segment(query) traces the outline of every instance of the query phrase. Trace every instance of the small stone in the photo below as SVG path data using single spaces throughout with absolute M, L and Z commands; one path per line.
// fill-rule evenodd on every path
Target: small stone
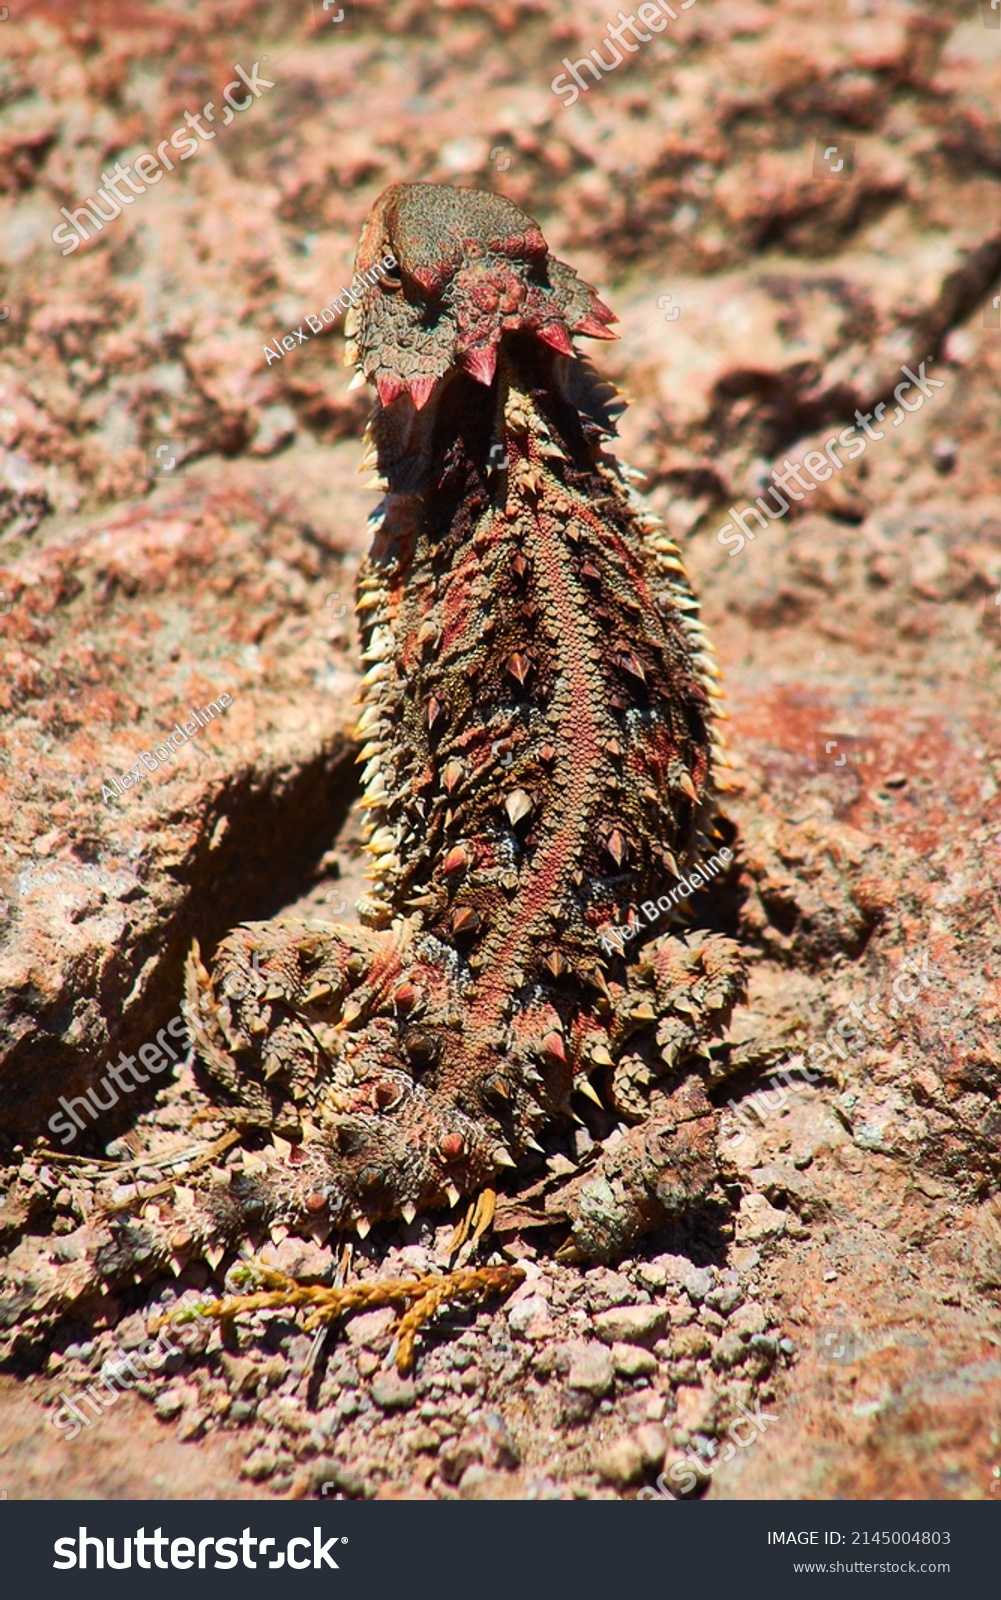
M 752 1247 L 735 1247 L 731 1252 L 731 1260 L 736 1271 L 743 1275 L 750 1274 L 760 1263 L 760 1253 Z
M 249 447 L 250 453 L 255 456 L 268 456 L 277 452 L 294 439 L 297 427 L 297 419 L 295 413 L 288 405 L 277 403 L 261 408 L 258 427 Z
M 587 1274 L 585 1282 L 585 1294 L 588 1307 L 593 1313 L 634 1302 L 636 1298 L 636 1290 L 628 1278 L 622 1273 L 612 1271 L 606 1268 L 596 1268 Z
M 633 1437 L 642 1455 L 644 1466 L 648 1469 L 659 1467 L 662 1463 L 667 1448 L 668 1438 L 666 1429 L 658 1422 L 651 1421 L 643 1424 L 635 1430 Z
M 610 1344 L 617 1342 L 636 1344 L 651 1344 L 664 1331 L 668 1318 L 667 1310 L 663 1306 L 648 1305 L 644 1306 L 623 1306 L 600 1313 L 593 1318 L 595 1329 L 601 1339 Z
M 675 1393 L 676 1405 L 674 1420 L 677 1427 L 691 1433 L 700 1432 L 711 1423 L 716 1401 L 715 1393 L 711 1389 L 692 1385 L 680 1385 Z
M 145 1315 L 137 1313 L 124 1319 L 115 1329 L 114 1337 L 116 1345 L 124 1351 L 130 1351 L 138 1348 L 147 1341 L 148 1336 Z
M 644 1455 L 635 1437 L 623 1436 L 598 1451 L 594 1458 L 594 1469 L 600 1479 L 621 1488 L 636 1482 L 643 1476 L 645 1469 Z
M 521 1456 L 518 1448 L 504 1418 L 495 1410 L 486 1415 L 483 1426 L 488 1442 L 488 1447 L 485 1453 L 488 1464 L 496 1468 L 514 1469 L 521 1465 Z
M 332 1461 L 324 1462 L 325 1476 L 319 1486 L 322 1494 L 324 1482 L 329 1485 L 326 1498 L 330 1497 L 331 1490 L 338 1491 L 352 1498 L 359 1499 L 369 1497 L 371 1493 L 369 1482 L 360 1468 Z
M 257 1415 L 257 1401 L 237 1400 L 232 1405 L 228 1413 L 229 1418 L 235 1423 L 241 1424 L 250 1421 Z
M 742 1305 L 730 1319 L 730 1328 L 744 1338 L 749 1338 L 753 1335 L 764 1333 L 766 1326 L 766 1319 L 764 1311 L 760 1305 L 750 1303 Z
M 547 1380 L 555 1374 L 565 1375 L 569 1370 L 572 1357 L 571 1345 L 547 1343 L 542 1345 L 532 1358 L 532 1369 L 542 1380 Z
M 786 1232 L 787 1218 L 785 1213 L 771 1206 L 762 1194 L 748 1193 L 742 1197 L 737 1222 L 737 1237 L 742 1242 L 757 1242 L 779 1237 Z
M 390 1332 L 398 1316 L 392 1307 L 385 1307 L 354 1316 L 346 1325 L 347 1343 L 356 1349 L 373 1348 L 381 1350 L 388 1346 Z
M 658 1364 L 656 1356 L 648 1350 L 632 1344 L 617 1342 L 611 1346 L 611 1360 L 616 1372 L 621 1376 L 627 1378 L 634 1378 L 651 1375 L 656 1372 Z
M 605 1396 L 614 1385 L 614 1373 L 613 1356 L 604 1346 L 590 1341 L 582 1346 L 574 1353 L 567 1379 L 570 1389 L 582 1390 L 597 1397 Z
M 401 1441 L 407 1449 L 414 1453 L 426 1453 L 433 1454 L 437 1452 L 439 1444 L 439 1436 L 436 1430 L 427 1426 L 422 1426 L 413 1432 L 405 1435 Z
M 743 1303 L 744 1295 L 738 1274 L 729 1269 L 722 1275 L 721 1280 L 705 1297 L 705 1304 L 726 1318 L 732 1311 Z
M 446 1483 L 457 1485 L 471 1466 L 482 1464 L 482 1453 L 481 1442 L 474 1435 L 459 1440 L 447 1449 L 443 1449 L 439 1457 L 439 1472 Z
M 711 1290 L 713 1281 L 711 1270 L 707 1268 L 699 1268 L 686 1261 L 680 1280 L 682 1285 L 693 1304 L 698 1305 L 704 1300 Z
M 515 1335 L 535 1341 L 547 1338 L 553 1333 L 554 1327 L 547 1302 L 541 1295 L 534 1294 L 509 1307 L 507 1314 L 509 1326 Z
M 200 1438 L 205 1432 L 207 1417 L 201 1410 L 193 1409 L 183 1415 L 177 1430 L 177 1438 L 181 1443 L 193 1439 Z
M 707 1357 L 712 1349 L 712 1340 L 704 1328 L 694 1325 L 689 1327 L 678 1329 L 674 1334 L 670 1343 L 670 1358 L 674 1360 L 698 1360 Z
M 955 466 L 958 456 L 958 447 L 955 441 L 948 438 L 939 438 L 933 444 L 931 450 L 931 457 L 933 465 L 936 471 L 942 474 L 946 474 L 952 471 Z
M 357 1360 L 358 1371 L 362 1378 L 371 1378 L 382 1364 L 382 1358 L 372 1351 L 364 1350 L 359 1353 Z
M 570 1427 L 582 1424 L 588 1421 L 596 1404 L 595 1396 L 584 1390 L 572 1389 L 568 1387 L 562 1396 L 560 1408 L 560 1421 L 565 1426 Z
M 329 1248 L 319 1246 L 312 1240 L 304 1240 L 290 1234 L 280 1245 L 266 1244 L 262 1250 L 260 1258 L 263 1264 L 298 1279 L 328 1280 L 333 1266 L 333 1254 Z
M 374 1379 L 371 1389 L 371 1397 L 377 1406 L 386 1411 L 407 1409 L 415 1403 L 416 1391 L 413 1381 L 400 1375 L 394 1368 L 389 1371 L 382 1373 Z
M 63 1353 L 66 1360 L 79 1360 L 85 1362 L 89 1361 L 96 1349 L 96 1342 L 92 1340 L 84 1343 L 73 1343 L 68 1345 Z
M 276 1454 L 266 1447 L 262 1447 L 249 1455 L 240 1467 L 240 1476 L 254 1482 L 262 1482 L 273 1476 L 278 1469 L 278 1459 Z
M 739 1334 L 733 1330 L 728 1329 L 715 1347 L 712 1356 L 712 1364 L 715 1370 L 720 1371 L 731 1369 L 737 1366 L 745 1359 L 747 1348 Z
M 484 1487 L 493 1478 L 494 1474 L 480 1462 L 472 1462 L 463 1473 L 458 1483 L 459 1492 L 464 1498 L 479 1498 Z
M 230 1389 L 234 1394 L 240 1397 L 255 1394 L 261 1380 L 261 1371 L 256 1362 L 247 1357 L 234 1355 L 224 1349 L 220 1354 L 220 1364 Z
M 170 1420 L 179 1415 L 184 1405 L 185 1396 L 183 1390 L 176 1388 L 164 1390 L 158 1397 L 154 1406 L 155 1413 L 162 1420 Z

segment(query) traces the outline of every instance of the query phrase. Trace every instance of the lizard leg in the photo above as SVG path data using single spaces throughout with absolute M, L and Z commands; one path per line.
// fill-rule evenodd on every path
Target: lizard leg
M 668 1091 L 666 1086 L 693 1057 L 708 1057 L 707 1043 L 726 1029 L 734 1005 L 744 993 L 745 971 L 738 946 L 721 936 L 696 934 L 684 939 L 666 935 L 652 942 L 628 973 L 628 988 L 613 992 L 613 1016 L 609 1025 L 608 1052 L 612 1056 L 607 1094 L 616 1112 L 629 1119 L 644 1119 L 601 1155 L 596 1163 L 548 1198 L 547 1211 L 571 1224 L 571 1252 L 588 1258 L 609 1259 L 624 1252 L 641 1235 L 702 1204 L 715 1181 L 717 1114 L 708 1100 L 702 1078 L 689 1074 Z

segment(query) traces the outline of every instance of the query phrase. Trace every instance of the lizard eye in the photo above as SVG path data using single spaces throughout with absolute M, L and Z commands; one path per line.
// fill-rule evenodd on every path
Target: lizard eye
M 403 288 L 402 278 L 398 272 L 394 270 L 384 270 L 379 277 L 379 283 L 383 290 L 389 293 L 394 293 L 399 291 Z

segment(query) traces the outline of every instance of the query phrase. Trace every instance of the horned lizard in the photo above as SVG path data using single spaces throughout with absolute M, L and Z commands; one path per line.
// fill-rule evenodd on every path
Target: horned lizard
M 719 935 L 649 935 L 642 907 L 661 898 L 717 843 L 719 677 L 676 546 L 630 488 L 630 474 L 608 451 L 620 402 L 575 348 L 577 338 L 610 339 L 613 314 L 573 269 L 550 254 L 538 224 L 498 194 L 421 183 L 391 186 L 375 204 L 361 237 L 356 266 L 368 285 L 346 323 L 346 359 L 379 395 L 368 438 L 383 493 L 356 598 L 365 669 L 359 731 L 372 881 L 358 927 L 279 920 L 242 925 L 223 941 L 208 972 L 196 947 L 187 970 L 187 1017 L 213 1106 L 239 1130 L 278 1135 L 213 1187 L 194 1179 L 183 1206 L 119 1235 L 97 1260 L 107 1279 L 139 1268 L 177 1251 L 213 1250 L 272 1225 L 365 1235 L 376 1222 L 413 1216 L 491 1192 L 552 1124 L 597 1097 L 629 1128 L 556 1195 L 552 1208 L 580 1257 L 611 1258 L 666 1218 L 698 1206 L 715 1179 L 717 1117 L 706 1092 L 707 1044 L 724 1030 L 744 980 L 737 946 Z

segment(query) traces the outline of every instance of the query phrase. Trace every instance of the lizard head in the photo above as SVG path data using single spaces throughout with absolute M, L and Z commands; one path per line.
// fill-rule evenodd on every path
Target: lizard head
M 572 336 L 614 338 L 607 325 L 616 319 L 588 284 L 550 254 L 539 225 L 508 199 L 490 192 L 419 183 L 391 185 L 376 203 L 363 230 L 356 263 L 356 280 L 363 280 L 362 298 L 346 319 L 348 362 L 357 362 L 364 377 L 375 382 L 384 406 L 406 391 L 418 410 L 426 403 L 440 378 L 457 368 L 484 385 L 492 384 L 501 340 L 510 335 L 529 333 L 562 355 L 573 356 Z

